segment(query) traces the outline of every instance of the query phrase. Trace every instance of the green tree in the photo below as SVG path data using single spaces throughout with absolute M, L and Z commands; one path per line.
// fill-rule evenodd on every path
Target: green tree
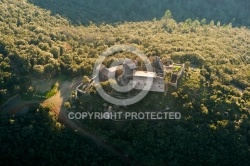
M 90 82 L 90 78 L 89 80 L 88 76 L 84 75 L 86 76 L 83 76 L 82 83 L 85 84 L 89 83 Z

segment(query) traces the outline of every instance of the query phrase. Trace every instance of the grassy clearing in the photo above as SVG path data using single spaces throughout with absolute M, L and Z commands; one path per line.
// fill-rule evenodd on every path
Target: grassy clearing
M 174 66 L 172 70 L 173 72 L 177 72 L 177 73 L 181 70 L 181 66 Z
M 44 100 L 51 97 L 56 94 L 59 90 L 59 87 L 63 82 L 71 80 L 69 79 L 71 78 L 64 75 L 62 75 L 52 78 L 45 78 L 38 80 L 36 79 L 38 78 L 33 78 L 32 85 L 33 92 L 32 93 L 28 93 L 22 96 L 23 97 L 27 100 Z
M 45 97 L 48 98 L 49 98 L 55 95 L 59 90 L 58 91 L 59 84 L 58 80 L 53 86 L 51 90 L 47 93 Z

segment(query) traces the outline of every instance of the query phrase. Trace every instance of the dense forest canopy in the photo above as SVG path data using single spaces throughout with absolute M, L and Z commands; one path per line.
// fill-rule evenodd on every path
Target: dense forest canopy
M 78 77 L 91 76 L 94 64 L 97 57 L 108 48 L 116 44 L 132 45 L 145 53 L 147 57 L 159 56 L 163 60 L 169 58 L 173 59 L 176 63 L 190 63 L 190 69 L 185 71 L 178 85 L 178 89 L 170 88 L 166 94 L 150 93 L 140 102 L 128 107 L 117 107 L 117 111 L 144 111 L 161 110 L 168 107 L 173 111 L 178 111 L 182 113 L 183 119 L 176 121 L 130 121 L 122 122 L 90 120 L 73 122 L 92 132 L 104 140 L 109 142 L 116 148 L 123 151 L 130 160 L 130 165 L 250 165 L 250 30 L 245 27 L 232 27 L 242 25 L 249 25 L 248 10 L 249 2 L 245 1 L 197 1 L 193 0 L 179 1 L 127 1 L 94 1 L 33 1 L 36 5 L 30 3 L 26 0 L 1 0 L 0 5 L 0 106 L 15 95 L 19 95 L 23 99 L 40 101 L 52 97 L 61 89 L 56 81 L 62 82 L 61 76 L 71 80 Z M 122 160 L 109 151 L 97 145 L 93 141 L 82 137 L 78 131 L 69 129 L 64 123 L 58 123 L 58 117 L 51 112 L 53 106 L 47 107 L 40 106 L 35 107 L 24 116 L 14 116 L 5 114 L 0 110 L 0 164 L 46 165 L 50 164 L 89 165 L 122 165 Z M 75 99 L 72 92 L 69 98 L 64 104 L 68 111 L 97 111 L 105 109 L 108 105 L 92 88 L 88 96 Z M 53 79 L 56 80 L 49 92 L 43 93 L 37 92 L 33 82 L 41 80 L 43 85 Z M 87 26 L 74 25 L 60 15 L 64 16 L 75 23 L 86 23 L 94 21 Z M 139 21 L 113 24 L 101 23 L 123 21 Z M 111 57 L 110 62 L 115 61 L 117 57 Z M 168 2 L 169 8 L 164 6 L 164 2 Z M 84 11 L 82 4 L 86 5 Z
M 170 10 L 177 22 L 184 21 L 189 18 L 194 19 L 202 20 L 204 18 L 209 22 L 213 20 L 217 23 L 219 20 L 222 25 L 231 23 L 235 26 L 250 26 L 250 17 L 249 19 L 250 11 L 250 2 L 247 0 L 177 0 L 142 0 L 138 1 L 130 0 L 90 0 L 70 0 L 72 1 L 64 0 L 42 0 L 28 0 L 31 2 L 46 9 L 51 10 L 55 14 L 59 14 L 67 18 L 73 22 L 71 23 L 82 24 L 89 24 L 89 20 L 96 23 L 103 23 L 101 22 L 111 23 L 129 21 L 142 21 L 151 20 L 155 18 L 160 19 L 164 14 L 166 10 Z
M 3 99 L 8 98 L 10 94 L 23 93 L 29 88 L 26 77 L 32 73 L 33 76 L 55 76 L 61 74 L 73 76 L 90 75 L 92 71 L 92 65 L 97 57 L 107 48 L 116 44 L 133 44 L 145 52 L 149 56 L 167 56 L 178 62 L 190 61 L 196 65 L 203 68 L 205 75 L 223 83 L 228 85 L 233 83 L 243 89 L 249 86 L 249 81 L 250 77 L 249 68 L 250 32 L 245 28 L 232 28 L 231 24 L 222 26 L 217 23 L 187 19 L 186 21 L 178 23 L 173 19 L 169 11 L 165 13 L 160 20 L 141 22 L 133 22 L 115 25 L 102 24 L 98 26 L 92 23 L 89 27 L 77 26 L 71 26 L 69 22 L 58 15 L 52 17 L 50 12 L 42 10 L 24 1 L 13 1 L 12 3 L 5 1 L 0 4 L 1 17 L 0 18 L 1 29 L 0 46 L 1 70 L 2 74 L 0 83 L 1 87 L 0 95 Z

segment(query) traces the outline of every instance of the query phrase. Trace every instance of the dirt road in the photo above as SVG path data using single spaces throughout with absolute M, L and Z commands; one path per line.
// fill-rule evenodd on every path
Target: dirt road
M 125 164 L 129 165 L 130 161 L 130 159 L 124 154 L 119 150 L 106 141 L 103 140 L 88 131 L 86 131 L 83 127 L 79 126 L 76 122 L 73 121 L 68 118 L 68 114 L 66 109 L 63 105 L 63 103 L 67 101 L 69 97 L 71 92 L 75 89 L 76 86 L 80 84 L 82 79 L 80 78 L 76 78 L 71 82 L 67 81 L 62 84 L 58 93 L 52 97 L 46 100 L 41 104 L 44 106 L 50 106 L 51 110 L 58 116 L 58 119 L 61 123 L 75 131 L 78 131 L 81 135 L 89 138 L 94 141 L 97 145 L 101 146 L 113 153 L 115 155 L 122 159 Z
M 15 115 L 19 115 L 19 116 L 24 114 L 28 112 L 26 111 L 22 111 L 27 107 L 34 104 L 39 104 L 39 103 L 43 106 L 51 107 L 50 108 L 58 117 L 59 122 L 60 122 L 66 126 L 77 132 L 81 135 L 89 138 L 94 141 L 97 145 L 101 146 L 109 151 L 118 157 L 122 159 L 122 161 L 127 165 L 131 164 L 130 163 L 130 159 L 120 150 L 114 147 L 113 145 L 93 134 L 77 124 L 77 123 L 73 121 L 68 118 L 68 114 L 66 109 L 63 105 L 65 101 L 66 102 L 70 96 L 70 94 L 76 87 L 78 85 L 82 82 L 82 78 L 77 77 L 79 78 L 76 78 L 71 81 L 65 81 L 60 83 L 59 87 L 59 91 L 55 95 L 48 99 L 44 101 L 22 101 L 22 100 L 14 105 L 14 106 L 7 110 L 8 114 Z M 41 81 L 41 84 L 43 84 L 43 81 Z

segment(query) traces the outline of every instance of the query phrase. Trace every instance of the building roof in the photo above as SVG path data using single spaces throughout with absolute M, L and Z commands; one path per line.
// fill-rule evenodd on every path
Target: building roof
M 154 72 L 140 71 L 135 71 L 134 76 L 135 77 L 156 77 L 156 73 Z
M 113 73 L 114 72 L 117 70 L 124 68 L 123 67 L 123 65 L 118 65 L 120 66 L 115 66 L 108 68 L 109 72 Z

